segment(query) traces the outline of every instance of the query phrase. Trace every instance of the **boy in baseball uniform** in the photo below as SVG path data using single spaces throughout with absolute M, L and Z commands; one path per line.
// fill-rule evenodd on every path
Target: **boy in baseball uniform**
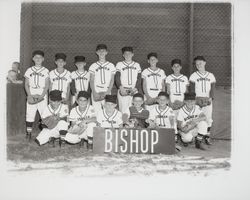
M 210 130 L 212 125 L 213 120 L 212 119 L 212 101 L 214 98 L 214 93 L 216 81 L 215 76 L 211 73 L 207 71 L 206 71 L 205 67 L 206 65 L 206 61 L 204 57 L 202 56 L 198 56 L 194 58 L 194 63 L 197 69 L 197 71 L 192 74 L 191 75 L 189 79 L 191 86 L 192 90 L 194 90 L 196 94 L 196 99 L 197 103 L 201 108 L 207 118 L 208 130 L 207 130 L 210 134 Z M 210 145 L 211 144 L 209 135 L 208 134 L 205 138 L 205 142 Z
M 70 83 L 71 81 L 71 73 L 63 67 L 66 65 L 66 55 L 63 53 L 57 53 L 55 56 L 55 63 L 57 67 L 57 68 L 49 72 L 50 80 L 50 91 L 55 90 L 63 91 L 62 92 L 62 103 L 69 104 Z
M 132 128 L 146 128 L 148 125 L 148 123 L 146 122 L 149 117 L 149 111 L 143 108 L 144 100 L 144 96 L 140 93 L 135 93 L 137 94 L 133 95 L 132 106 L 131 106 L 128 108 L 127 109 L 124 115 L 125 115 L 127 120 L 124 121 L 127 121 L 125 127 Z
M 202 111 L 199 106 L 195 105 L 196 104 L 195 99 L 195 94 L 193 93 L 189 93 L 185 94 L 185 104 L 180 110 L 178 113 L 177 120 L 177 124 L 178 128 L 180 131 L 179 133 L 181 137 L 181 139 L 184 144 L 184 146 L 186 146 L 194 140 L 195 140 L 195 147 L 202 150 L 206 150 L 206 149 L 203 144 L 203 139 L 208 135 L 207 128 L 208 127 L 205 114 Z
M 148 120 L 150 129 L 151 128 L 176 128 L 175 116 L 173 111 L 171 107 L 168 106 L 169 96 L 166 92 L 160 92 L 158 95 L 158 103 L 157 105 L 153 105 L 149 107 L 148 106 L 149 112 L 149 120 Z
M 161 69 L 157 67 L 158 59 L 157 53 L 149 53 L 147 56 L 148 61 L 149 65 L 151 66 L 143 70 L 142 74 L 143 84 L 143 89 L 145 96 L 145 105 L 149 106 L 154 104 L 157 103 L 157 97 L 158 95 L 161 91 L 165 91 L 165 80 L 166 76 L 164 71 Z
M 49 70 L 43 66 L 42 65 L 42 64 L 44 60 L 44 52 L 40 50 L 35 50 L 32 55 L 32 59 L 35 65 L 27 69 L 24 75 L 25 79 L 25 90 L 27 95 L 26 114 L 26 125 L 27 133 L 26 135 L 29 139 L 30 141 L 32 130 L 33 124 L 35 120 L 35 116 L 38 109 L 38 111 L 41 117 L 41 115 L 44 109 L 47 105 L 47 94 L 49 86 Z
M 61 91 L 57 90 L 51 90 L 49 94 L 49 105 L 47 106 L 42 114 L 42 121 L 45 127 L 44 127 L 35 140 L 38 145 L 42 145 L 47 143 L 52 138 L 57 138 L 64 137 L 66 134 L 68 129 L 69 123 L 67 122 L 67 118 L 69 113 L 68 106 L 64 104 L 60 103 L 62 102 L 62 95 Z M 53 119 L 55 122 L 51 127 L 48 125 Z
M 117 63 L 116 68 L 117 71 L 115 77 L 115 82 L 118 89 L 118 93 L 117 93 L 119 109 L 123 114 L 129 106 L 130 107 L 132 103 L 132 99 L 134 94 L 141 90 L 141 69 L 140 64 L 132 60 L 133 56 L 134 56 L 133 49 L 132 47 L 124 47 L 122 48 L 122 52 L 124 59 L 124 61 L 120 62 Z
M 123 127 L 122 113 L 116 109 L 117 103 L 117 97 L 114 95 L 106 95 L 105 98 L 105 102 L 102 110 L 98 113 L 97 118 L 98 126 L 106 128 L 116 128 Z
M 90 95 L 88 92 L 84 91 L 80 91 L 78 94 L 77 98 L 77 102 L 78 106 L 74 107 L 71 111 L 70 113 L 69 120 L 71 123 L 71 125 L 65 137 L 65 141 L 70 142 L 68 143 L 75 144 L 81 142 L 87 141 L 87 148 L 91 150 L 93 149 L 93 128 L 96 127 L 96 115 L 94 109 L 90 104 Z
M 71 78 L 72 80 L 71 85 L 72 101 L 72 105 L 75 103 L 76 99 L 77 96 L 80 91 L 86 91 L 90 92 L 89 81 L 90 83 L 90 73 L 86 70 L 85 69 L 86 64 L 85 57 L 83 56 L 75 56 L 74 61 L 75 65 L 77 68 L 77 70 L 73 71 L 71 74 Z
M 188 90 L 189 82 L 187 77 L 180 72 L 182 68 L 180 59 L 175 59 L 171 61 L 171 63 L 172 69 L 174 73 L 168 76 L 167 77 L 165 81 L 166 83 L 167 92 L 170 96 L 170 105 L 174 111 L 177 118 L 178 111 L 181 106 L 182 108 L 182 106 L 184 102 L 184 95 Z
M 96 53 L 98 57 L 98 61 L 92 64 L 89 69 L 90 75 L 90 85 L 92 92 L 92 104 L 96 112 L 97 113 L 102 110 L 102 107 L 104 103 L 104 99 L 106 95 L 110 95 L 114 82 L 114 76 L 116 72 L 116 69 L 114 65 L 106 60 L 106 57 L 108 53 L 106 44 L 98 44 L 96 48 Z

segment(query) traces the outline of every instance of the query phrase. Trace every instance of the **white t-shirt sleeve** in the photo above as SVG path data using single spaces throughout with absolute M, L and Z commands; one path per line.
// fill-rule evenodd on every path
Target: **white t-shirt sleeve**
M 147 73 L 146 74 L 146 69 L 143 70 L 141 75 L 143 79 L 146 79 Z
M 170 76 L 171 75 L 167 76 L 165 80 L 166 84 L 170 84 L 171 79 L 170 81 Z
M 141 68 L 139 63 L 137 63 L 137 67 L 136 65 L 138 73 L 141 73 L 141 71 L 142 73 Z
M 95 73 L 95 65 L 93 63 L 89 68 L 89 72 L 93 74 Z
M 25 78 L 29 78 L 30 72 L 29 68 L 28 68 L 25 73 L 24 76 Z
M 211 73 L 211 83 L 216 83 L 216 80 L 214 74 Z
M 166 75 L 164 70 L 161 71 L 163 79 L 164 80 L 166 80 Z

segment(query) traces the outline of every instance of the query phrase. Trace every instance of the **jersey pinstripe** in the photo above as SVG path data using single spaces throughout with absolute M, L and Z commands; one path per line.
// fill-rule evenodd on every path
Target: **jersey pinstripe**
M 159 105 L 154 105 L 149 107 L 149 119 L 154 121 L 155 122 L 157 126 L 164 128 L 171 128 L 171 126 L 169 118 L 170 116 L 173 117 L 175 116 L 173 110 L 168 105 L 164 110 L 160 110 L 159 107 Z
M 188 79 L 186 76 L 181 74 L 180 76 L 176 76 L 173 74 L 172 74 L 168 76 L 167 77 L 165 82 L 170 85 L 170 94 L 184 94 L 186 92 L 186 88 L 189 84 Z
M 75 81 L 75 85 L 77 93 L 79 93 L 79 91 L 88 91 L 90 79 L 90 73 L 87 71 L 83 72 L 79 72 L 78 70 L 71 72 L 71 79 Z
M 192 82 L 195 83 L 195 90 L 196 96 L 203 97 L 210 97 L 211 84 L 216 82 L 216 80 L 213 74 L 209 72 L 206 71 L 204 74 L 201 74 L 198 70 L 191 75 L 189 79 L 191 83 Z
M 91 118 L 96 116 L 94 109 L 91 105 L 89 105 L 85 108 L 87 109 L 82 113 L 80 112 L 79 107 L 79 106 L 73 108 L 70 112 L 69 121 L 76 122 L 76 124 L 78 124 L 82 122 L 83 120 Z
M 61 118 L 68 116 L 69 113 L 68 106 L 64 104 L 60 104 L 58 108 L 55 110 L 52 109 L 51 105 L 48 105 L 44 110 L 41 115 L 42 118 L 45 118 L 52 115 L 56 115 L 60 117 Z
M 47 78 L 49 77 L 49 71 L 48 69 L 44 67 L 40 67 L 38 68 L 34 66 L 28 68 L 25 73 L 24 76 L 25 78 L 29 79 L 29 86 L 32 88 L 40 89 L 39 88 L 43 89 L 45 87 L 46 79 Z
M 96 92 L 106 92 L 108 89 L 111 79 L 112 75 L 114 75 L 116 71 L 115 65 L 107 61 L 106 62 L 102 64 L 98 61 L 98 62 L 92 64 L 89 69 L 89 72 L 95 75 L 94 85 Z
M 97 122 L 100 123 L 100 126 L 106 128 L 119 128 L 119 124 L 120 125 L 123 123 L 122 118 L 122 113 L 119 111 L 115 109 L 114 113 L 110 116 L 109 117 L 105 111 L 105 109 L 103 109 L 99 114 L 98 112 L 97 118 Z
M 158 96 L 159 92 L 161 92 L 162 88 L 162 81 L 164 81 L 166 77 L 165 72 L 161 69 L 159 68 L 155 71 L 151 70 L 150 68 L 145 68 L 142 73 L 142 77 L 147 84 L 147 91 L 151 98 L 154 98 Z
M 133 61 L 129 64 L 124 61 L 117 63 L 116 68 L 117 72 L 120 72 L 121 76 L 120 75 L 121 84 L 123 87 L 128 88 L 135 88 L 136 83 L 137 81 L 137 77 L 140 72 L 141 74 L 141 68 L 139 63 Z
M 71 75 L 69 71 L 65 69 L 64 68 L 64 72 L 60 74 L 58 73 L 57 69 L 53 69 L 55 70 L 50 71 L 49 76 L 50 76 L 50 80 L 52 84 L 52 90 L 58 90 L 62 91 L 62 97 L 66 98 L 67 88 L 68 86 L 71 81 Z
M 188 106 L 183 106 L 179 111 L 177 116 L 177 120 L 182 122 L 182 125 L 185 126 L 187 122 L 188 122 L 194 119 L 197 119 L 202 112 L 202 111 L 199 106 L 195 105 L 192 110 L 190 110 L 186 107 Z

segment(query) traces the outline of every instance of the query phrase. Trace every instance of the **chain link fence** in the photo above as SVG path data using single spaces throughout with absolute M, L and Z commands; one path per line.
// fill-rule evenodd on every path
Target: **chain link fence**
M 140 63 L 143 69 L 148 66 L 146 55 L 151 52 L 157 52 L 159 56 L 159 61 L 158 65 L 165 70 L 166 74 L 172 73 L 170 63 L 173 58 L 180 58 L 183 63 L 183 67 L 182 72 L 188 76 L 190 75 L 190 58 L 189 46 L 193 45 L 193 56 L 200 55 L 204 55 L 207 60 L 207 70 L 213 72 L 217 79 L 217 85 L 226 86 L 231 86 L 231 5 L 227 3 L 219 4 L 194 4 L 193 33 L 193 44 L 190 43 L 190 3 L 22 3 L 21 26 L 21 59 L 22 71 L 25 71 L 31 64 L 31 55 L 33 50 L 40 49 L 45 52 L 45 60 L 44 65 L 50 69 L 55 68 L 54 61 L 54 55 L 58 52 L 64 52 L 67 56 L 67 64 L 66 68 L 71 71 L 75 70 L 73 63 L 74 56 L 79 55 L 84 55 L 87 60 L 88 66 L 97 60 L 95 53 L 95 48 L 98 43 L 104 43 L 108 45 L 109 54 L 107 59 L 115 64 L 122 59 L 121 48 L 128 45 L 134 47 L 134 60 Z

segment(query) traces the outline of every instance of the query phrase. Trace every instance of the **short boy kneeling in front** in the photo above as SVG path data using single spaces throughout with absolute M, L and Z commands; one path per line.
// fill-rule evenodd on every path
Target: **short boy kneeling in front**
M 125 111 L 124 116 L 126 116 L 126 122 L 127 120 L 125 127 L 130 128 L 145 128 L 149 125 L 148 124 L 146 121 L 149 117 L 149 111 L 143 108 L 142 106 L 144 103 L 144 97 L 142 94 L 138 93 L 134 95 L 133 96 L 132 103 L 133 105 L 131 106 Z
M 64 137 L 67 132 L 69 123 L 67 121 L 67 117 L 69 112 L 68 107 L 67 105 L 61 103 L 62 101 L 62 92 L 58 90 L 54 90 L 49 93 L 49 98 L 50 102 L 48 106 L 46 107 L 41 115 L 43 125 L 46 127 L 40 132 L 35 141 L 40 145 L 42 145 L 48 142 L 49 142 L 50 138 L 60 138 L 60 136 Z
M 195 144 L 196 148 L 203 150 L 206 150 L 203 144 L 203 141 L 204 137 L 208 135 L 207 128 L 208 127 L 205 114 L 203 113 L 199 106 L 195 105 L 196 104 L 195 99 L 195 93 L 187 93 L 189 94 L 185 94 L 185 104 L 180 110 L 177 117 L 177 124 L 180 131 L 180 135 L 183 143 L 186 144 L 191 143 L 195 138 Z
M 88 142 L 87 148 L 91 150 L 93 149 L 93 127 L 96 127 L 96 116 L 94 108 L 90 105 L 90 95 L 88 92 L 84 91 L 80 91 L 78 94 L 77 99 L 78 106 L 73 108 L 70 113 L 69 120 L 71 122 L 71 126 L 68 131 L 68 132 L 65 137 L 65 141 L 69 142 L 70 143 L 75 144 L 85 140 Z

